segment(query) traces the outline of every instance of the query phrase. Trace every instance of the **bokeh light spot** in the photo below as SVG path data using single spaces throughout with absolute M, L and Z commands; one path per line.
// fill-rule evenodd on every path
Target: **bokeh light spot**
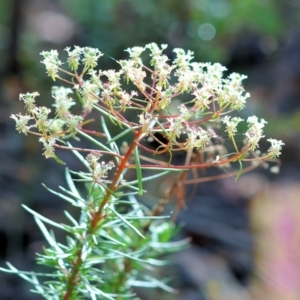
M 200 25 L 198 29 L 198 34 L 201 39 L 207 41 L 212 40 L 214 38 L 216 34 L 216 30 L 214 26 L 210 23 L 205 23 L 201 25 Z
M 215 1 L 211 1 L 210 4 L 209 8 L 211 15 L 215 17 L 215 18 L 222 19 L 226 17 L 227 17 L 230 12 L 230 4 L 225 0 L 217 0 Z

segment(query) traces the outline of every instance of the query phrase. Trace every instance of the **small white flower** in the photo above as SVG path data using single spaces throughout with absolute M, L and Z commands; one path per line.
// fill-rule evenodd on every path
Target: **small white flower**
M 213 137 L 212 132 L 211 133 L 208 129 L 207 131 L 200 127 L 198 127 L 196 131 L 196 134 L 198 138 L 196 140 L 194 146 L 197 149 L 202 149 L 209 144 L 211 138 Z
M 228 136 L 231 138 L 236 134 L 237 130 L 237 125 L 244 120 L 238 117 L 234 117 L 231 119 L 230 119 L 231 117 L 227 115 L 223 118 L 222 117 L 222 122 L 226 124 L 226 132 L 228 132 Z
M 128 52 L 130 57 L 137 65 L 141 65 L 142 64 L 142 60 L 141 60 L 140 56 L 143 52 L 145 49 L 144 47 L 140 47 L 136 46 L 136 47 L 129 48 L 124 51 Z
M 194 58 L 194 54 L 192 51 L 188 50 L 186 54 L 183 49 L 179 48 L 176 48 L 172 51 L 176 53 L 176 58 L 174 59 L 174 63 L 180 70 L 184 71 L 188 71 L 190 68 L 190 61 Z
M 64 118 L 64 119 L 66 123 L 67 128 L 68 126 L 68 132 L 75 134 L 77 131 L 78 126 L 82 123 L 83 119 L 81 116 L 75 115 L 68 113 Z
M 263 119 L 260 120 L 260 122 L 256 116 L 251 116 L 247 118 L 248 126 L 248 130 L 245 134 L 245 135 L 247 138 L 247 142 L 249 146 L 249 150 L 255 150 L 258 146 L 260 139 L 264 137 L 263 132 L 264 125 L 268 123 Z
M 89 80 L 92 84 L 100 88 L 102 87 L 102 82 L 100 78 L 100 77 L 102 73 L 102 71 L 97 71 L 93 69 L 89 69 L 87 73 L 89 76 L 90 77 Z M 76 87 L 76 88 L 75 87 L 76 86 L 78 86 L 76 85 L 74 85 L 74 87 L 76 89 L 79 89 Z
M 102 156 L 101 152 L 97 151 L 92 151 L 94 152 L 89 153 L 86 158 L 86 159 L 88 162 L 91 170 L 95 169 L 96 166 L 100 157 Z
M 145 86 L 144 80 L 147 74 L 146 73 L 141 66 L 136 67 L 134 61 L 130 60 L 123 60 L 119 61 L 119 65 L 120 64 L 126 80 L 128 81 L 129 80 L 133 82 L 139 89 L 144 90 L 145 90 L 146 84 Z
M 176 118 L 167 118 L 167 120 L 170 124 L 168 129 L 167 131 L 168 135 L 168 139 L 171 141 L 175 141 L 177 137 L 178 139 L 185 128 L 186 130 L 186 123 L 187 123 L 182 117 L 178 117 Z
M 150 133 L 152 126 L 151 122 L 152 118 L 152 116 L 151 115 L 146 113 L 145 115 L 143 114 L 139 115 L 140 120 L 139 121 L 139 122 L 141 125 L 143 131 L 147 136 Z
M 155 73 L 157 82 L 157 86 L 164 87 L 166 88 L 168 85 L 168 81 L 171 77 L 171 74 L 172 70 L 177 66 L 172 65 L 171 67 L 170 65 L 166 63 L 168 61 L 168 57 L 164 55 L 162 55 L 158 60 L 155 69 Z
M 96 48 L 84 47 L 82 53 L 83 53 L 83 57 L 82 62 L 83 62 L 86 69 L 96 68 L 94 67 L 96 67 L 98 62 L 97 62 L 100 57 L 104 54 L 97 49 Z
M 231 73 L 228 77 L 229 80 L 230 78 L 230 84 L 233 88 L 237 89 L 242 87 L 241 86 L 243 80 L 248 78 L 248 76 L 242 74 L 236 73 Z
M 209 145 L 211 138 L 216 137 L 216 135 L 214 131 L 210 129 L 206 130 L 200 127 L 194 128 L 196 127 L 192 127 L 187 129 L 187 132 L 188 138 L 186 141 L 185 145 L 187 149 L 191 148 L 202 149 Z
M 218 94 L 217 100 L 222 108 L 224 106 L 228 106 L 233 110 L 239 110 L 243 109 L 246 103 L 246 99 L 250 97 L 250 93 L 245 93 L 245 91 L 241 83 L 247 76 L 238 74 L 237 73 L 233 73 L 229 75 L 227 79 L 223 79 L 222 84 L 217 90 L 217 94 Z
M 74 100 L 71 98 L 67 96 L 72 93 L 73 93 L 72 89 L 63 87 L 52 86 L 52 96 L 55 100 L 55 102 L 52 106 L 56 107 L 56 112 L 58 116 L 63 117 L 64 117 L 65 114 L 69 113 L 69 109 L 74 105 L 76 104 Z
M 119 102 L 121 105 L 122 110 L 126 111 L 125 110 L 127 106 L 130 106 L 131 102 L 131 100 L 133 97 L 138 95 L 136 91 L 131 91 L 131 94 L 128 93 L 124 91 L 119 91 L 118 94 L 119 98 L 120 96 Z
M 121 87 L 121 83 L 120 83 L 122 71 L 118 71 L 118 72 L 114 70 L 106 70 L 108 71 L 103 71 L 102 70 L 101 75 L 105 75 L 107 77 L 109 84 L 112 90 L 113 89 L 120 89 Z
M 209 109 L 209 104 L 211 103 L 212 95 L 210 91 L 207 88 L 203 87 L 200 89 L 195 89 L 195 91 L 191 94 L 195 96 L 194 103 L 195 101 L 194 110 L 199 111 L 204 111 L 205 109 Z
M 89 81 L 84 81 L 79 89 L 77 89 L 79 92 L 81 96 L 84 103 L 84 108 L 90 110 L 92 105 L 98 102 L 97 96 L 98 96 L 100 90 L 98 86 Z
M 45 137 L 42 137 L 38 140 L 42 143 L 43 143 L 44 148 L 43 149 L 45 150 L 43 154 L 47 159 L 53 157 L 55 157 L 54 151 L 55 151 L 54 145 L 56 141 L 57 140 L 53 137 L 48 137 L 46 140 Z
M 10 117 L 16 121 L 16 131 L 17 129 L 19 133 L 24 133 L 26 136 L 31 127 L 35 127 L 35 125 L 27 125 L 27 123 L 34 118 L 28 115 L 24 115 L 18 114 L 19 115 L 12 114 Z
M 77 70 L 80 63 L 80 61 L 83 50 L 82 48 L 78 46 L 74 46 L 74 49 L 72 50 L 71 51 L 70 47 L 66 47 L 65 50 L 68 54 L 68 60 L 69 66 L 72 71 L 76 71 Z
M 22 100 L 25 104 L 25 108 L 26 108 L 28 113 L 30 113 L 33 108 L 34 110 L 35 106 L 35 98 L 40 95 L 38 92 L 35 92 L 31 93 L 27 92 L 26 94 L 19 94 L 19 100 Z
M 196 144 L 197 135 L 197 131 L 195 127 L 187 127 L 186 132 L 188 137 L 186 141 L 185 146 L 187 149 L 192 148 L 194 148 L 195 142 Z
M 267 139 L 271 144 L 271 145 L 268 151 L 268 156 L 271 158 L 275 158 L 280 156 L 283 144 L 284 146 L 285 144 L 280 140 L 278 140 L 270 138 L 271 139 Z
M 145 48 L 149 49 L 151 52 L 150 57 L 152 57 L 152 59 L 150 63 L 152 66 L 157 67 L 163 63 L 161 62 L 165 62 L 169 59 L 164 55 L 162 53 L 167 47 L 166 43 L 161 45 L 161 50 L 159 47 L 156 43 L 149 43 L 151 44 L 147 44 Z
M 38 129 L 41 131 L 48 127 L 49 123 L 48 116 L 51 111 L 52 110 L 46 107 L 42 106 L 43 107 L 35 107 L 32 111 L 33 114 L 36 120 L 36 124 Z
M 191 116 L 192 118 L 193 112 L 192 110 L 187 108 L 184 104 L 182 104 L 178 106 L 180 113 L 180 117 L 184 120 L 188 121 L 188 120 Z
M 163 91 L 162 90 L 161 86 L 157 86 L 156 88 L 159 93 L 160 97 L 158 108 L 160 109 L 164 109 L 168 108 L 171 102 L 172 98 L 172 96 L 173 92 L 171 88 L 168 89 Z
M 216 89 L 220 86 L 222 82 L 223 72 L 227 70 L 227 68 L 223 66 L 219 63 L 216 63 L 212 64 L 208 63 L 207 65 L 206 63 L 206 78 L 205 76 L 206 83 L 212 87 L 212 89 Z
M 192 90 L 195 77 L 195 75 L 194 71 L 189 70 L 183 71 L 176 70 L 175 74 L 178 78 L 178 82 L 176 84 L 176 90 L 181 93 L 186 92 Z
M 102 100 L 106 103 L 106 105 L 110 107 L 115 104 L 117 99 L 114 97 L 114 93 L 112 88 L 109 83 L 104 83 L 103 86 L 103 88 L 101 92 L 101 96 Z
M 95 151 L 88 154 L 87 159 L 91 173 L 92 173 L 93 180 L 98 183 L 102 183 L 103 179 L 107 178 L 107 172 L 115 167 L 115 165 L 113 161 L 109 161 L 108 163 L 103 162 L 105 161 L 98 162 L 99 158 L 103 155 L 99 152 Z
M 41 62 L 45 65 L 48 76 L 50 76 L 54 82 L 56 78 L 60 76 L 58 75 L 59 67 L 62 63 L 59 59 L 57 50 L 52 50 L 50 51 L 44 51 L 40 53 L 44 58 Z

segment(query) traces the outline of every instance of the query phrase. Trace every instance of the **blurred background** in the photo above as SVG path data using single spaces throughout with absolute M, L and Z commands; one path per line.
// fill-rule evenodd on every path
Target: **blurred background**
M 173 285 L 181 290 L 180 294 L 172 295 L 156 291 L 138 291 L 141 299 L 218 300 L 241 300 L 245 299 L 266 300 L 300 300 L 300 76 L 300 0 L 188 0 L 184 1 L 158 0 L 0 0 L 0 267 L 9 261 L 22 270 L 31 270 L 35 268 L 35 253 L 41 250 L 44 244 L 43 238 L 31 216 L 22 209 L 21 202 L 57 221 L 62 220 L 65 204 L 50 194 L 41 185 L 42 181 L 52 188 L 64 183 L 64 168 L 53 161 L 44 159 L 41 154 L 41 146 L 34 137 L 19 135 L 15 130 L 15 123 L 9 117 L 11 113 L 23 112 L 23 105 L 18 99 L 19 93 L 39 91 L 41 95 L 38 99 L 40 105 L 51 105 L 50 89 L 52 82 L 46 76 L 39 53 L 44 50 L 56 49 L 61 52 L 65 47 L 74 45 L 96 47 L 108 55 L 101 59 L 101 69 L 113 68 L 114 64 L 109 56 L 119 59 L 126 57 L 124 49 L 134 46 L 142 46 L 150 42 L 167 43 L 170 49 L 180 47 L 194 51 L 196 61 L 222 62 L 231 72 L 239 72 L 248 75 L 245 86 L 252 96 L 245 111 L 245 115 L 255 114 L 268 120 L 265 132 L 267 136 L 283 140 L 286 145 L 283 150 L 281 171 L 277 176 L 262 169 L 243 175 L 236 184 L 232 178 L 199 185 L 193 197 L 187 200 L 187 208 L 180 212 L 178 222 L 185 224 L 182 234 L 192 237 L 192 247 L 171 257 L 172 264 L 161 276 L 174 276 Z M 30 293 L 28 285 L 16 276 L 0 273 L 0 300 L 36 300 L 40 298 Z M 60 158 L 68 163 L 71 169 L 78 163 L 65 153 L 60 153 Z

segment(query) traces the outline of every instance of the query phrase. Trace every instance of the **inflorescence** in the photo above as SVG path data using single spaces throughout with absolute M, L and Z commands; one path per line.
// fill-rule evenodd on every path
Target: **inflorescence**
M 244 89 L 242 83 L 246 76 L 234 73 L 223 79 L 223 72 L 227 69 L 220 64 L 193 62 L 193 52 L 177 48 L 173 50 L 175 56 L 173 60 L 163 53 L 167 46 L 151 43 L 143 47 L 135 47 L 125 50 L 129 53 L 130 59 L 118 61 L 119 70 L 102 70 L 98 68 L 98 59 L 104 54 L 96 49 L 76 46 L 72 49 L 67 48 L 69 72 L 61 67 L 65 64 L 60 59 L 56 50 L 41 53 L 47 73 L 53 80 L 61 80 L 67 83 L 72 87 L 55 87 L 51 90 L 54 101 L 54 110 L 36 105 L 37 92 L 32 93 L 20 94 L 20 99 L 25 103 L 26 115 L 19 114 L 10 116 L 16 121 L 16 129 L 24 134 L 31 133 L 41 136 L 39 140 L 44 146 L 44 154 L 46 158 L 53 157 L 59 161 L 54 150 L 62 145 L 61 140 L 77 135 L 83 131 L 84 120 L 92 109 L 96 109 L 116 123 L 134 131 L 136 135 L 136 144 L 145 150 L 154 154 L 194 149 L 202 151 L 212 146 L 214 141 L 219 137 L 215 130 L 223 123 L 228 137 L 232 142 L 234 147 L 234 152 L 230 155 L 226 152 L 214 154 L 218 165 L 225 164 L 239 160 L 261 160 L 275 159 L 281 154 L 281 150 L 284 143 L 280 140 L 266 139 L 272 144 L 266 154 L 258 155 L 259 141 L 264 138 L 263 129 L 267 122 L 254 116 L 247 117 L 247 129 L 244 133 L 243 144 L 239 150 L 236 141 L 236 135 L 240 135 L 238 128 L 238 124 L 245 121 L 238 117 L 229 115 L 244 108 L 247 100 L 250 96 Z M 148 136 L 158 141 L 159 147 L 154 151 L 142 145 L 142 139 Z M 81 115 L 76 115 L 71 112 L 71 108 L 75 104 L 74 93 L 79 98 L 84 110 Z M 156 132 L 162 134 L 168 142 L 164 144 L 155 137 Z M 135 110 L 137 118 L 129 119 L 126 110 Z M 174 110 L 173 103 L 175 99 L 183 99 L 182 103 Z M 145 51 L 149 51 L 150 58 L 145 55 Z M 149 61 L 149 67 L 142 61 Z

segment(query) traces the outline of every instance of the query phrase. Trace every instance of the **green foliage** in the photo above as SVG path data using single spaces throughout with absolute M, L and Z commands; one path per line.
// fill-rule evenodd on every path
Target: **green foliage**
M 105 1 L 89 0 L 85 2 L 83 10 L 81 0 L 63 0 L 66 9 L 71 15 L 82 27 L 85 32 L 85 39 L 90 44 L 115 57 L 120 57 L 123 49 L 134 44 L 142 45 L 154 40 L 158 43 L 168 43 L 177 46 L 184 46 L 195 51 L 197 58 L 213 61 L 226 61 L 228 57 L 231 43 L 237 36 L 245 31 L 278 38 L 282 35 L 285 25 L 281 15 L 281 5 L 275 1 L 247 0 L 243 1 L 235 0 L 231 1 L 225 0 L 200 0 L 178 1 L 152 1 L 142 0 L 137 3 L 135 0 L 115 0 Z M 207 23 L 212 25 L 215 31 L 211 38 L 203 39 L 199 34 L 200 26 Z
M 55 270 L 49 273 L 40 274 L 16 270 L 12 265 L 8 264 L 9 269 L 1 269 L 2 271 L 15 273 L 33 284 L 35 293 L 42 295 L 46 299 L 130 299 L 134 297 L 132 290 L 134 286 L 160 288 L 168 291 L 175 291 L 163 281 L 159 281 L 152 277 L 151 270 L 156 267 L 165 265 L 166 261 L 160 260 L 161 256 L 167 253 L 180 250 L 187 245 L 188 240 L 170 241 L 177 231 L 175 225 L 168 220 L 169 216 L 153 216 L 149 209 L 136 201 L 134 195 L 126 196 L 119 195 L 107 206 L 102 220 L 98 225 L 98 229 L 87 235 L 91 218 L 91 207 L 96 207 L 103 196 L 105 191 L 101 187 L 90 184 L 86 184 L 88 196 L 83 196 L 76 187 L 68 170 L 66 174 L 68 189 L 62 189 L 62 194 L 47 188 L 47 189 L 62 199 L 81 209 L 81 214 L 78 222 L 66 210 L 65 213 L 69 224 L 58 224 L 44 217 L 25 206 L 23 207 L 33 215 L 49 246 L 44 249 L 44 254 L 38 254 L 37 263 Z M 78 278 L 69 298 L 64 297 L 69 288 L 70 271 L 80 259 L 80 268 L 76 274 Z M 52 230 L 48 230 L 49 225 L 65 231 L 67 235 L 65 244 L 58 243 Z

